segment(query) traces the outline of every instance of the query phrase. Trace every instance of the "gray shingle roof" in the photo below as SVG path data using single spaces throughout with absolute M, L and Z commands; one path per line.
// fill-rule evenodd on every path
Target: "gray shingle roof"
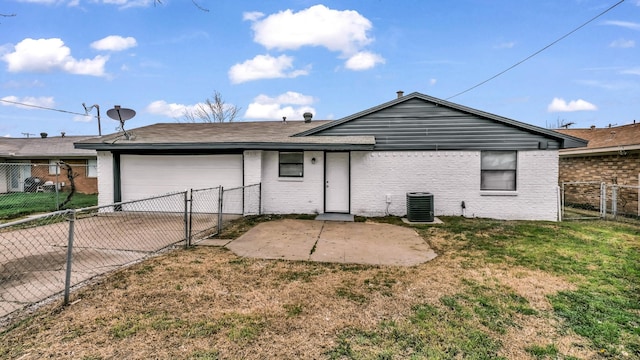
M 94 150 L 80 149 L 74 147 L 73 143 L 92 138 L 87 136 L 66 136 L 64 137 L 52 137 L 42 138 L 38 137 L 28 138 L 6 138 L 0 137 L 0 157 L 5 158 L 20 158 L 25 159 L 48 158 L 69 158 L 73 157 L 86 158 L 95 157 L 96 153 Z
M 155 150 L 188 149 L 287 149 L 291 148 L 306 149 L 341 149 L 372 148 L 375 143 L 374 136 L 323 136 L 293 137 L 292 135 L 329 122 L 330 121 L 314 121 L 307 123 L 300 121 L 275 122 L 271 121 L 267 122 L 200 123 L 163 123 L 127 130 L 129 140 L 121 133 L 109 135 L 77 142 L 75 146 L 79 148 L 100 150 L 151 149 Z

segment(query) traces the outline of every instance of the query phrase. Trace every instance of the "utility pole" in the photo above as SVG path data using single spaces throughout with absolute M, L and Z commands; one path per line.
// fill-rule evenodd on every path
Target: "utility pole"
M 84 102 L 82 105 L 83 106 L 85 110 L 85 114 L 88 114 L 94 108 L 96 108 L 97 112 L 98 128 L 99 136 L 101 136 L 101 128 L 100 113 L 100 109 L 98 104 L 95 104 L 88 108 L 87 107 Z

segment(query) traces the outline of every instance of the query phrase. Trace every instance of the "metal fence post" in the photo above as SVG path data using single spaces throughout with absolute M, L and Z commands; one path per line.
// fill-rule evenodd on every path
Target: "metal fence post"
M 186 190 L 184 193 L 184 217 L 185 239 L 185 248 L 188 248 L 191 244 L 191 218 L 189 212 L 189 202 L 190 204 L 189 198 L 190 190 Z
M 65 279 L 64 300 L 64 304 L 65 306 L 69 304 L 69 296 L 71 284 L 72 253 L 73 252 L 74 232 L 75 218 L 76 213 L 73 209 L 69 214 L 69 221 L 68 244 L 67 248 L 66 269 Z
M 54 186 L 55 192 L 55 197 L 56 207 L 55 205 L 56 210 L 60 210 L 60 206 L 59 195 L 58 187 L 60 182 L 59 181 L 60 166 L 59 165 L 56 161 L 55 167 L 56 166 L 55 182 Z
M 565 184 L 563 181 L 561 189 L 561 200 L 560 198 L 561 206 L 561 218 L 564 219 L 565 217 Z
M 603 181 L 601 184 L 600 201 L 601 218 L 606 220 L 607 208 L 607 194 L 606 185 Z
M 223 197 L 224 191 L 223 186 L 219 186 L 219 193 L 218 212 L 218 234 L 220 234 L 222 229 L 222 222 L 223 202 Z
M 615 219 L 617 218 L 617 195 L 618 189 L 617 185 L 614 184 L 612 187 L 612 209 L 611 209 L 614 220 Z
M 259 196 L 258 203 L 258 215 L 261 215 L 261 208 L 262 200 L 261 202 L 262 196 L 261 182 L 259 183 L 258 184 L 258 198 Z

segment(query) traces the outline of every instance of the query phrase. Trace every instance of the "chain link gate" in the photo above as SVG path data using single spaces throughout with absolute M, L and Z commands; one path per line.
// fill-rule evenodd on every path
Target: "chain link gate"
M 601 182 L 590 181 L 592 182 L 561 182 L 561 208 L 562 220 L 601 219 L 605 217 L 607 208 L 606 185 Z

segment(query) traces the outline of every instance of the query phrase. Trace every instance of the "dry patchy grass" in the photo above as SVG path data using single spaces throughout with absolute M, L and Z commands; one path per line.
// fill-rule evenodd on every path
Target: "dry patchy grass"
M 440 256 L 434 260 L 416 267 L 388 267 L 263 260 L 240 258 L 223 248 L 203 247 L 171 252 L 120 271 L 74 294 L 73 305 L 60 309 L 58 305 L 49 305 L 3 332 L 0 342 L 0 357 L 27 359 L 55 358 L 66 359 L 169 359 L 180 358 L 203 359 L 294 359 L 351 358 L 376 359 L 413 357 L 431 358 L 429 350 L 419 351 L 420 339 L 443 352 L 432 352 L 440 358 L 488 358 L 533 359 L 537 349 L 579 358 L 599 358 L 599 354 L 591 349 L 587 341 L 560 326 L 547 297 L 560 291 L 572 291 L 576 287 L 562 278 L 543 271 L 517 266 L 485 262 L 481 251 L 465 250 L 465 234 L 454 234 L 445 229 L 432 228 L 421 231 Z M 475 356 L 473 351 L 465 352 L 461 339 L 466 331 L 475 334 L 488 343 L 486 356 Z M 394 347 L 410 338 L 419 342 L 398 350 Z

